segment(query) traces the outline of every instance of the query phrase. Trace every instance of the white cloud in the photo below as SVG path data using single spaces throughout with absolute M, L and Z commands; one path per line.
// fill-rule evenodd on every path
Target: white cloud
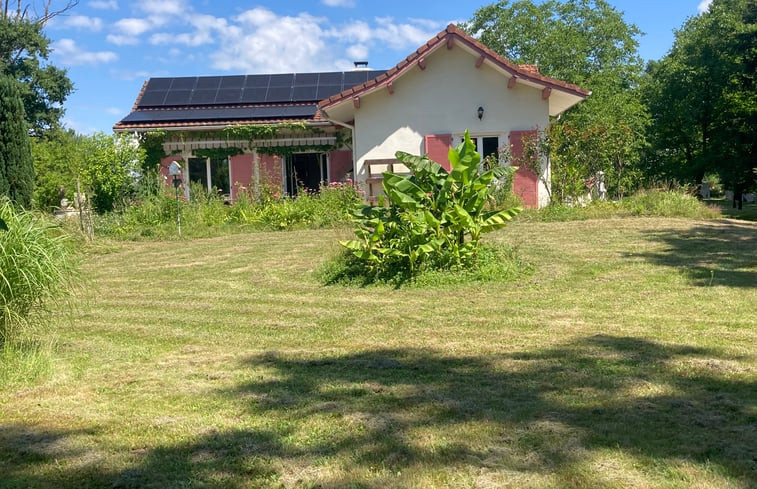
M 87 3 L 91 8 L 103 10 L 118 10 L 118 4 L 117 0 L 94 0 Z
M 437 28 L 432 29 L 429 23 L 419 26 L 416 18 L 416 25 L 407 23 L 403 24 L 395 24 L 393 18 L 389 17 L 376 18 L 378 27 L 372 30 L 373 37 L 385 43 L 395 49 L 401 49 L 411 47 L 417 47 L 428 41 L 432 37 L 444 27 L 437 24 Z
M 180 44 L 188 46 L 198 46 L 207 44 L 211 44 L 215 42 L 215 33 L 221 33 L 227 29 L 228 23 L 225 19 L 203 14 L 190 14 L 184 20 L 193 27 L 195 27 L 195 31 L 190 33 L 159 33 L 155 34 L 150 37 L 150 43 L 157 45 Z
M 237 20 L 242 23 L 254 26 L 263 26 L 277 20 L 277 16 L 271 11 L 263 7 L 258 7 L 251 9 L 244 12 L 237 17 Z
M 139 18 L 123 18 L 114 23 L 114 27 L 124 35 L 137 36 L 151 29 L 152 25 L 149 21 Z
M 353 0 L 322 0 L 322 4 L 333 7 L 354 7 L 355 5 L 355 1 Z
M 65 38 L 54 43 L 52 47 L 54 54 L 61 59 L 63 66 L 85 65 L 90 64 L 92 65 L 116 61 L 118 57 L 115 52 L 107 51 L 101 51 L 95 52 L 87 51 L 77 46 L 74 40 Z
M 372 27 L 364 21 L 356 21 L 347 25 L 335 27 L 329 31 L 329 35 L 344 42 L 355 43 L 365 45 L 380 43 L 396 50 L 407 50 L 414 49 L 426 42 L 445 27 L 444 23 L 427 19 L 411 19 L 405 23 L 395 23 L 392 17 L 380 17 L 375 19 L 376 26 Z
M 371 28 L 365 21 L 356 21 L 355 22 L 338 28 L 332 29 L 329 34 L 337 38 L 353 42 L 366 43 L 373 37 Z
M 82 15 L 72 15 L 64 18 L 63 23 L 64 26 L 72 28 L 90 30 L 96 32 L 102 30 L 103 24 L 102 18 L 94 17 L 90 17 Z
M 327 66 L 333 66 L 332 53 L 325 40 L 326 34 L 320 26 L 327 20 L 302 13 L 295 17 L 289 16 L 278 16 L 269 10 L 261 7 L 257 7 L 243 13 L 234 19 L 239 25 L 230 26 L 222 32 L 221 48 L 211 56 L 213 69 L 258 72 L 316 71 Z
M 107 42 L 120 46 L 131 45 L 136 45 L 140 43 L 139 38 L 132 36 L 123 35 L 115 34 L 108 34 L 106 37 Z
M 210 44 L 214 42 L 214 40 L 209 32 L 199 32 L 195 33 L 182 33 L 178 34 L 164 33 L 159 33 L 153 34 L 150 38 L 150 44 L 157 45 L 180 44 L 194 47 L 206 44 Z
M 121 80 L 131 81 L 137 79 L 146 79 L 157 75 L 146 70 L 138 70 L 134 71 L 122 70 L 111 70 L 110 73 L 112 77 L 116 79 Z M 163 75 L 167 75 L 167 73 L 163 73 Z
M 184 0 L 162 0 L 158 1 L 152 0 L 140 0 L 137 4 L 139 9 L 149 14 L 158 15 L 167 15 L 176 16 L 181 15 L 189 11 L 190 8 Z
M 118 116 L 122 115 L 126 113 L 126 111 L 116 107 L 106 107 L 103 111 L 111 115 Z
M 113 24 L 114 32 L 107 35 L 106 40 L 110 43 L 121 46 L 126 45 L 136 45 L 140 43 L 140 35 L 154 28 L 153 24 L 149 20 L 140 18 L 124 18 L 117 21 Z
M 368 54 L 369 50 L 368 50 L 367 46 L 360 44 L 354 44 L 356 45 L 349 46 L 346 51 L 347 55 L 355 61 L 364 60 L 368 59 Z
M 698 5 L 697 9 L 699 13 L 703 13 L 708 11 L 712 2 L 712 0 L 701 0 L 699 4 Z

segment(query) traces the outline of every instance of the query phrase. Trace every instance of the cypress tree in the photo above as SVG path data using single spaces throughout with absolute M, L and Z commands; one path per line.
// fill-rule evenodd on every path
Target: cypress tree
M 0 196 L 7 196 L 16 204 L 26 208 L 31 206 L 34 184 L 34 172 L 30 141 L 25 118 L 23 106 L 16 81 L 6 76 L 0 75 Z

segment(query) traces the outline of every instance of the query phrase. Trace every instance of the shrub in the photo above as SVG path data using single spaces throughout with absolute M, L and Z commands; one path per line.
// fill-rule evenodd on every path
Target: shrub
M 190 189 L 191 200 L 187 202 L 180 198 L 182 235 L 192 237 L 208 236 L 244 230 L 278 230 L 302 228 L 318 228 L 341 225 L 349 221 L 351 212 L 362 199 L 361 190 L 351 183 L 324 184 L 318 192 L 301 191 L 297 197 L 280 196 L 276 191 L 263 191 L 257 197 L 245 189 L 240 188 L 235 202 L 229 206 L 218 193 L 208 193 L 202 186 L 192 185 Z M 173 190 L 161 189 L 157 194 L 145 193 L 137 200 L 117 211 L 96 216 L 96 234 L 123 239 L 155 239 L 176 237 L 176 212 L 177 204 Z
M 317 269 L 316 278 L 326 285 L 336 285 L 364 287 L 369 286 L 412 287 L 425 288 L 444 287 L 454 285 L 512 281 L 528 273 L 533 269 L 530 265 L 522 261 L 512 249 L 504 246 L 481 245 L 478 251 L 477 259 L 464 265 L 454 265 L 444 268 L 434 267 L 432 262 L 426 262 L 413 274 L 406 268 L 389 269 L 378 273 L 366 268 L 362 262 L 351 252 L 347 250 L 331 259 Z
M 426 269 L 441 270 L 474 265 L 478 255 L 480 238 L 482 234 L 502 227 L 522 209 L 518 207 L 500 210 L 486 210 L 491 200 L 494 184 L 513 169 L 499 166 L 486 170 L 480 169 L 480 157 L 466 130 L 464 142 L 449 152 L 450 173 L 429 158 L 397 152 L 395 156 L 411 170 L 412 175 L 400 175 L 389 172 L 383 174 L 383 191 L 390 203 L 389 207 L 377 206 L 365 206 L 355 214 L 357 239 L 340 242 L 358 259 L 354 266 L 363 266 L 366 274 L 380 280 L 395 276 L 414 276 Z
M 0 203 L 0 284 L 0 343 L 4 343 L 15 338 L 23 327 L 32 325 L 36 314 L 40 312 L 47 301 L 56 299 L 66 292 L 76 274 L 76 270 L 73 249 L 67 236 L 60 233 L 54 226 L 39 219 L 27 211 L 17 211 L 9 201 L 5 200 Z
M 675 217 L 690 218 L 714 218 L 720 215 L 718 211 L 705 205 L 692 195 L 682 191 L 670 191 L 646 190 L 637 193 L 631 197 L 621 201 L 621 206 L 630 214 L 636 216 Z
M 523 221 L 567 221 L 593 219 L 602 219 L 635 216 L 642 217 L 670 217 L 704 219 L 721 217 L 719 210 L 703 203 L 684 189 L 675 190 L 644 190 L 619 201 L 593 201 L 584 206 L 570 206 L 565 204 L 555 203 L 538 210 L 528 210 L 520 215 L 519 219 Z

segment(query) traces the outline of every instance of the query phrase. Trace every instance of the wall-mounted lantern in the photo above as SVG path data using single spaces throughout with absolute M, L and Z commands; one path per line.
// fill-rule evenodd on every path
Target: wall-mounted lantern
M 181 168 L 180 164 L 176 161 L 172 161 L 169 166 L 168 171 L 168 175 L 172 177 L 172 183 L 175 189 L 175 193 L 177 206 L 177 227 L 179 238 L 181 235 L 181 226 L 180 209 L 179 192 L 179 188 L 182 182 L 181 175 Z
M 479 106 L 477 110 L 478 119 L 481 120 L 482 120 L 484 113 L 484 108 L 481 106 Z

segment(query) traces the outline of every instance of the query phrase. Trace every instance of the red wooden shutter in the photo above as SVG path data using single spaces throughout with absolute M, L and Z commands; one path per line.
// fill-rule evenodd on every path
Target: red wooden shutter
M 282 162 L 281 157 L 274 155 L 259 154 L 259 163 L 260 173 L 259 180 L 261 185 L 268 185 L 279 191 L 282 191 Z
M 349 150 L 338 150 L 329 152 L 329 161 L 330 165 L 329 172 L 329 178 L 331 182 L 338 182 L 344 180 L 349 172 L 353 170 L 352 152 Z
M 231 188 L 231 194 L 232 200 L 236 201 L 238 193 L 241 187 L 248 189 L 251 187 L 253 178 L 253 154 L 239 154 L 229 158 L 231 180 L 230 184 Z
M 443 134 L 441 135 L 425 135 L 425 147 L 426 153 L 431 160 L 435 161 L 448 171 L 452 169 L 448 157 L 448 153 L 452 146 L 452 134 Z
M 514 176 L 513 183 L 513 192 L 520 197 L 525 207 L 530 208 L 538 208 L 538 186 L 539 178 L 526 163 L 524 160 L 524 142 L 537 136 L 537 130 L 527 130 L 523 131 L 511 131 L 509 135 L 509 140 L 513 165 L 519 167 Z

